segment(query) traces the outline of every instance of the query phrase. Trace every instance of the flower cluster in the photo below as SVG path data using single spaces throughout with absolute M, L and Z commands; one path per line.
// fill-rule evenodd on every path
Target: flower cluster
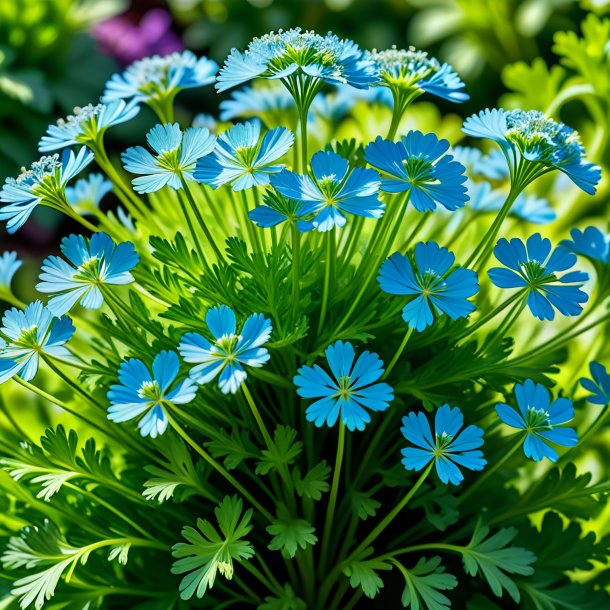
M 604 340 L 577 351 L 579 336 L 595 328 L 601 340 L 609 319 L 610 261 L 608 236 L 596 227 L 574 228 L 559 243 L 541 234 L 568 226 L 553 192 L 571 187 L 559 172 L 524 193 L 537 178 L 557 169 L 590 195 L 601 178 L 575 132 L 535 111 L 488 109 L 464 122 L 465 134 L 493 140 L 500 149 L 489 153 L 404 127 L 403 116 L 422 93 L 455 102 L 468 100 L 464 84 L 451 67 L 413 48 L 363 51 L 354 42 L 296 29 L 257 37 L 245 51 L 232 50 L 223 67 L 188 51 L 139 60 L 109 80 L 100 104 L 86 106 L 47 130 L 40 151 L 66 150 L 43 158 L 2 187 L 0 217 L 14 233 L 40 205 L 53 207 L 84 228 L 62 239 L 58 253 L 44 259 L 36 288 L 43 298 L 26 304 L 14 277 L 22 262 L 12 250 L 0 256 L 0 297 L 9 303 L 0 328 L 0 455 L 4 547 L 0 560 L 13 601 L 23 608 L 172 607 L 285 609 L 370 607 L 361 595 L 396 608 L 395 585 L 382 589 L 389 570 L 405 579 L 402 606 L 443 610 L 452 607 L 553 607 L 566 598 L 572 608 L 608 608 L 604 579 L 586 579 L 581 573 L 610 559 L 606 547 L 583 531 L 581 519 L 598 515 L 608 505 L 607 483 L 594 484 L 571 463 L 610 414 L 610 381 Z M 256 80 L 221 103 L 219 116 L 199 116 L 190 127 L 174 119 L 174 99 L 181 90 L 215 84 L 220 92 Z M 113 160 L 105 150 L 104 133 L 141 113 L 157 117 L 149 132 Z M 383 133 L 360 124 L 354 100 L 378 101 L 365 109 Z M 560 538 L 579 547 L 576 555 L 552 552 Z M 38 426 L 48 426 L 39 443 L 33 437 Z M 100 171 L 84 172 L 94 159 Z

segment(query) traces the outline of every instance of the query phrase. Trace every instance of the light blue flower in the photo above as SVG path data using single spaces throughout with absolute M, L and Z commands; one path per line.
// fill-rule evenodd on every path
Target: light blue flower
M 402 462 L 406 470 L 420 471 L 433 461 L 440 480 L 445 484 L 459 485 L 464 479 L 460 466 L 475 471 L 481 471 L 487 463 L 479 449 L 483 444 L 483 430 L 476 426 L 470 425 L 463 429 L 463 415 L 459 408 L 445 404 L 437 409 L 435 416 L 435 433 L 433 437 L 427 417 L 423 412 L 412 412 L 403 417 L 401 431 L 405 438 L 415 446 L 402 449 Z
M 555 315 L 554 308 L 566 316 L 576 316 L 582 312 L 581 303 L 588 301 L 588 295 L 580 289 L 589 276 L 582 271 L 572 271 L 560 277 L 558 273 L 569 269 L 577 263 L 577 257 L 562 246 L 557 247 L 551 254 L 551 241 L 537 233 L 528 238 L 527 243 L 515 237 L 509 241 L 503 238 L 499 240 L 494 250 L 494 256 L 507 268 L 492 268 L 487 272 L 493 284 L 503 289 L 520 288 L 527 294 L 527 304 L 532 314 L 541 320 L 553 320 Z
M 384 373 L 383 364 L 378 355 L 365 350 L 354 363 L 355 353 L 353 346 L 348 342 L 338 341 L 327 347 L 325 353 L 333 377 L 318 365 L 300 367 L 294 380 L 299 396 L 306 398 L 318 398 L 306 409 L 306 418 L 320 428 L 325 424 L 332 428 L 340 417 L 343 424 L 351 431 L 358 430 L 362 431 L 371 420 L 369 411 L 379 412 L 387 410 L 394 397 L 392 388 L 387 383 L 376 383 Z
M 230 183 L 235 192 L 251 188 L 256 185 L 260 186 L 269 184 L 270 174 L 280 172 L 286 165 L 278 162 L 292 147 L 295 136 L 287 129 L 280 127 L 270 130 L 260 140 L 261 126 L 259 121 L 254 121 L 235 125 L 218 136 L 214 154 L 203 158 L 197 164 L 194 175 L 196 180 L 216 188 Z
M 570 231 L 571 239 L 562 240 L 559 244 L 575 254 L 583 256 L 589 259 L 593 264 L 600 263 L 605 267 L 610 261 L 610 236 L 606 235 L 596 227 L 590 226 L 583 231 L 579 229 L 575 228 Z
M 18 259 L 18 254 L 14 251 L 5 251 L 0 257 L 0 293 L 8 291 L 10 292 L 12 280 L 16 272 L 22 265 L 22 261 Z
M 174 405 L 190 403 L 195 397 L 197 389 L 195 382 L 188 378 L 178 383 L 175 383 L 179 370 L 179 360 L 177 354 L 171 351 L 161 351 L 154 359 L 152 366 L 152 374 L 140 359 L 129 359 L 121 364 L 118 375 L 119 383 L 111 386 L 107 396 L 112 405 L 108 409 L 108 419 L 118 423 L 127 421 L 142 416 L 138 423 L 141 436 L 155 438 L 166 431 L 168 424 L 166 409 Z
M 254 39 L 243 53 L 236 49 L 232 50 L 218 76 L 216 87 L 219 92 L 242 84 L 255 78 L 280 79 L 291 89 L 295 78 L 300 78 L 310 83 L 349 84 L 358 88 L 367 88 L 376 81 L 377 73 L 374 63 L 366 58 L 356 44 L 348 40 L 342 40 L 330 33 L 325 36 L 321 36 L 312 32 L 303 32 L 299 27 L 286 31 L 275 32 Z
M 454 159 L 466 167 L 468 174 L 492 180 L 504 180 L 510 177 L 509 167 L 505 157 L 500 149 L 493 149 L 488 154 L 484 154 L 480 149 L 464 146 L 456 146 L 452 148 L 452 152 Z
M 584 149 L 576 132 L 564 124 L 545 117 L 541 112 L 532 110 L 528 111 L 517 110 L 507 111 L 500 109 L 486 109 L 464 121 L 463 131 L 468 135 L 479 138 L 490 138 L 498 144 L 508 163 L 513 181 L 518 183 L 519 188 L 523 188 L 536 178 L 554 169 L 559 170 L 565 174 L 580 188 L 588 194 L 594 194 L 601 175 L 599 166 L 586 162 Z
M 78 302 L 86 309 L 98 309 L 103 305 L 104 299 L 102 291 L 103 287 L 109 285 L 123 285 L 135 281 L 130 271 L 140 259 L 131 242 L 124 242 L 117 245 L 107 234 L 100 232 L 88 239 L 80 235 L 70 235 L 61 241 L 61 251 L 68 260 L 55 256 L 48 257 L 43 264 L 37 291 L 54 295 L 49 299 L 48 308 L 56 317 L 65 314 Z
M 171 98 L 181 90 L 205 86 L 214 82 L 219 65 L 205 57 L 198 58 L 190 51 L 186 50 L 181 53 L 176 52 L 162 57 L 157 55 L 136 61 L 126 68 L 124 72 L 114 74 L 106 84 L 102 102 L 107 103 L 121 99 L 126 100 L 132 98 L 137 101 L 146 103 L 163 101 Z
M 510 210 L 509 215 L 533 224 L 544 225 L 553 222 L 557 217 L 548 200 L 532 195 L 521 193 L 515 200 Z M 491 184 L 487 182 L 473 182 L 469 180 L 467 184 L 469 198 L 469 207 L 476 212 L 498 212 L 502 207 L 508 195 L 500 190 L 492 190 Z
M 271 178 L 271 184 L 280 194 L 303 204 L 299 211 L 300 216 L 312 216 L 311 219 L 299 221 L 298 226 L 299 230 L 304 231 L 315 229 L 320 232 L 329 231 L 335 227 L 343 227 L 346 222 L 345 214 L 377 219 L 382 216 L 385 206 L 378 198 L 380 180 L 376 171 L 369 169 L 355 168 L 350 171 L 348 161 L 336 153 L 319 151 L 311 159 L 312 178 L 308 175 L 301 175 L 285 170 Z
M 74 186 L 66 187 L 65 194 L 67 200 L 75 211 L 82 215 L 89 214 L 94 210 L 98 209 L 100 203 L 104 196 L 111 192 L 113 188 L 112 182 L 106 179 L 102 173 L 91 173 L 85 178 L 77 180 Z
M 589 364 L 591 379 L 582 377 L 579 381 L 583 387 L 592 394 L 587 397 L 587 401 L 592 404 L 606 406 L 610 404 L 610 375 L 601 363 L 593 361 Z
M 45 156 L 31 165 L 31 169 L 22 171 L 21 175 L 17 178 L 7 178 L 0 192 L 0 202 L 8 204 L 0 209 L 0 220 L 6 220 L 8 233 L 14 233 L 25 223 L 37 205 L 42 204 L 68 213 L 72 211 L 65 194 L 65 188 L 68 182 L 88 165 L 93 159 L 93 153 L 83 146 L 75 156 L 73 150 L 66 150 L 62 155 L 61 161 L 57 153 L 51 156 Z
M 73 336 L 75 329 L 69 317 L 54 318 L 49 309 L 43 306 L 40 301 L 36 301 L 26 306 L 24 310 L 13 308 L 5 312 L 0 330 L 0 384 L 17 375 L 26 382 L 34 378 L 38 370 L 40 356 L 46 356 L 64 358 L 71 356 L 69 352 L 63 345 Z
M 136 191 L 140 193 L 149 193 L 157 191 L 167 185 L 175 190 L 182 189 L 182 180 L 194 181 L 195 166 L 198 160 L 210 154 L 214 149 L 216 139 L 206 128 L 187 128 L 184 134 L 177 123 L 171 124 L 157 125 L 150 130 L 147 135 L 148 144 L 157 155 L 154 156 L 144 148 L 140 146 L 128 148 L 121 156 L 125 169 L 131 173 L 140 174 L 132 182 Z
M 178 349 L 185 362 L 197 364 L 190 371 L 190 376 L 197 384 L 207 384 L 219 375 L 219 388 L 224 394 L 236 392 L 248 376 L 244 367 L 260 367 L 268 361 L 270 357 L 267 349 L 262 347 L 269 339 L 272 329 L 271 322 L 261 314 L 253 314 L 246 319 L 240 334 L 236 333 L 236 320 L 234 312 L 225 304 L 208 310 L 205 317 L 207 326 L 213 338 L 213 343 L 197 333 L 187 333 L 180 342 Z
M 50 152 L 80 143 L 94 147 L 108 128 L 129 121 L 139 113 L 140 108 L 135 101 L 127 103 L 123 100 L 116 100 L 107 104 L 89 105 L 82 108 L 78 107 L 74 109 L 74 114 L 60 120 L 54 125 L 50 125 L 47 130 L 47 135 L 43 136 L 39 144 L 39 152 Z
M 437 203 L 452 211 L 464 206 L 467 200 L 465 168 L 453 159 L 452 155 L 446 154 L 450 143 L 446 140 L 439 140 L 435 134 L 424 134 L 419 131 L 411 131 L 398 142 L 393 142 L 379 137 L 373 142 L 368 144 L 365 150 L 365 160 L 382 173 L 381 190 L 390 193 L 410 192 L 410 201 L 419 212 L 435 210 Z
M 288 90 L 278 82 L 271 81 L 265 86 L 246 87 L 231 93 L 231 98 L 220 102 L 220 121 L 230 121 L 237 118 L 244 119 L 259 118 L 269 125 L 269 121 L 265 120 L 266 115 L 275 118 L 275 124 L 283 116 L 286 110 L 294 109 L 295 103 Z
M 425 92 L 452 102 L 462 102 L 468 100 L 469 96 L 465 91 L 465 85 L 449 64 L 442 64 L 435 58 L 429 56 L 427 52 L 416 50 L 413 46 L 407 50 L 394 48 L 381 51 L 374 51 L 367 53 L 367 57 L 375 63 L 379 71 L 379 85 L 387 87 L 393 91 L 395 100 L 406 94 L 411 94 L 411 101 L 420 94 Z
M 574 418 L 574 411 L 572 402 L 564 397 L 558 398 L 551 403 L 549 392 L 544 386 L 528 379 L 522 384 L 515 384 L 514 391 L 519 411 L 503 403 L 496 405 L 496 411 L 501 421 L 510 426 L 525 431 L 524 452 L 527 457 L 539 462 L 545 457 L 554 463 L 558 458 L 558 454 L 546 441 L 563 446 L 572 447 L 578 443 L 578 438 L 576 433 L 572 428 L 560 427 Z
M 468 316 L 476 308 L 468 299 L 476 294 L 479 289 L 477 276 L 474 271 L 460 267 L 452 269 L 455 262 L 455 255 L 434 242 L 420 242 L 414 247 L 414 252 L 404 255 L 398 252 L 385 261 L 379 271 L 378 281 L 382 290 L 390 294 L 407 296 L 411 299 L 403 309 L 403 318 L 410 328 L 420 332 L 433 323 L 435 319 L 444 314 L 454 320 Z

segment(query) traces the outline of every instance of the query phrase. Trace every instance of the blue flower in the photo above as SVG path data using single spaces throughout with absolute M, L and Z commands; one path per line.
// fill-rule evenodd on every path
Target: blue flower
M 510 426 L 525 431 L 524 452 L 527 457 L 539 462 L 545 457 L 554 462 L 558 459 L 557 453 L 545 440 L 563 446 L 571 447 L 577 444 L 578 438 L 576 432 L 572 429 L 559 426 L 572 420 L 574 416 L 574 409 L 571 401 L 564 397 L 558 398 L 551 403 L 549 391 L 542 385 L 534 383 L 531 379 L 527 379 L 523 384 L 515 384 L 514 391 L 519 411 L 503 403 L 496 405 L 496 410 L 501 421 Z
M 591 378 L 581 378 L 580 382 L 584 389 L 592 393 L 587 397 L 587 401 L 593 404 L 605 406 L 610 404 L 610 376 L 605 368 L 601 363 L 593 361 L 589 364 Z
M 142 416 L 138 423 L 141 436 L 155 438 L 166 431 L 168 424 L 166 408 L 173 405 L 190 403 L 195 397 L 197 388 L 194 382 L 188 378 L 176 384 L 175 383 L 179 370 L 179 360 L 177 354 L 171 351 L 162 351 L 156 355 L 152 364 L 152 374 L 140 359 L 129 359 L 121 364 L 118 375 L 119 383 L 111 386 L 107 395 L 111 405 L 108 409 L 108 419 L 114 422 L 124 422 Z
M 64 345 L 72 336 L 75 329 L 69 317 L 54 318 L 49 309 L 43 306 L 39 300 L 27 305 L 24 310 L 13 308 L 5 312 L 0 330 L 0 384 L 17 375 L 25 381 L 30 381 L 37 373 L 40 355 L 47 356 L 65 358 L 71 355 Z
M 478 293 L 478 278 L 474 271 L 459 267 L 451 270 L 455 260 L 454 254 L 434 242 L 420 242 L 415 246 L 413 254 L 405 255 L 398 252 L 385 261 L 381 268 L 377 279 L 382 290 L 387 293 L 412 297 L 403 310 L 403 318 L 410 328 L 420 332 L 433 323 L 436 317 L 445 314 L 454 320 L 468 316 L 476 307 L 467 299 Z
M 300 221 L 297 225 L 302 232 L 316 229 L 321 232 L 329 231 L 336 226 L 343 227 L 346 222 L 345 214 L 377 219 L 382 216 L 385 205 L 378 200 L 379 178 L 378 173 L 371 169 L 355 168 L 350 171 L 348 161 L 335 153 L 319 151 L 311 158 L 311 167 L 313 178 L 308 175 L 301 175 L 285 170 L 272 178 L 271 183 L 276 190 L 286 197 L 304 203 L 300 211 L 300 216 L 313 216 L 310 220 Z
M 220 374 L 219 387 L 224 394 L 235 393 L 248 376 L 243 366 L 260 367 L 268 361 L 270 357 L 267 349 L 262 347 L 269 339 L 272 329 L 271 322 L 261 314 L 253 314 L 245 320 L 241 334 L 236 334 L 236 320 L 234 312 L 225 305 L 209 309 L 206 315 L 206 324 L 214 339 L 213 344 L 198 333 L 188 333 L 182 338 L 178 349 L 185 362 L 197 364 L 190 371 L 190 376 L 197 384 L 207 384 Z
M 433 460 L 440 480 L 445 484 L 459 485 L 464 478 L 459 466 L 475 471 L 481 471 L 487 463 L 479 449 L 483 444 L 483 430 L 477 426 L 469 425 L 459 433 L 463 426 L 463 416 L 459 408 L 445 404 L 437 409 L 435 416 L 435 433 L 433 438 L 427 416 L 422 412 L 412 412 L 403 418 L 401 432 L 407 440 L 415 446 L 402 449 L 402 463 L 407 470 L 421 471 Z
M 246 119 L 253 118 L 261 118 L 267 125 L 271 122 L 278 124 L 286 110 L 294 109 L 295 103 L 288 90 L 278 82 L 270 81 L 267 86 L 246 87 L 231 93 L 231 98 L 220 102 L 220 121 L 230 121 L 236 118 Z M 268 118 L 274 119 L 269 122 Z
M 450 146 L 448 140 L 439 140 L 435 134 L 424 134 L 419 131 L 411 131 L 398 142 L 393 142 L 379 137 L 373 142 L 368 144 L 365 150 L 365 160 L 382 173 L 381 190 L 391 193 L 410 192 L 410 201 L 419 212 L 435 210 L 437 203 L 452 211 L 463 206 L 468 199 L 466 185 L 465 168 L 450 155 L 444 155 Z
M 216 86 L 217 90 L 221 92 L 255 78 L 279 79 L 286 83 L 290 91 L 294 78 L 303 78 L 314 83 L 349 84 L 358 88 L 366 88 L 375 83 L 377 76 L 377 71 L 373 62 L 365 57 L 357 45 L 350 40 L 342 40 L 330 33 L 325 36 L 321 36 L 312 32 L 302 32 L 300 27 L 286 31 L 274 32 L 253 40 L 244 52 L 233 49 L 219 73 Z
M 560 277 L 556 273 L 572 268 L 577 261 L 576 256 L 560 245 L 551 253 L 551 241 L 537 233 L 528 238 L 525 245 L 522 240 L 514 238 L 509 241 L 503 238 L 499 240 L 494 250 L 495 258 L 508 268 L 494 268 L 489 270 L 488 274 L 493 284 L 501 288 L 522 288 L 527 294 L 527 304 L 532 314 L 541 320 L 553 320 L 555 315 L 554 308 L 566 316 L 576 316 L 582 312 L 581 303 L 588 301 L 588 295 L 580 289 L 589 276 L 582 271 L 572 271 Z
M 376 64 L 380 75 L 379 85 L 387 87 L 396 92 L 395 99 L 400 99 L 398 94 L 403 93 L 413 94 L 411 100 L 424 92 L 454 102 L 462 102 L 468 100 L 469 96 L 465 91 L 465 85 L 449 64 L 442 64 L 435 58 L 428 56 L 427 52 L 416 50 L 413 46 L 407 50 L 394 48 L 385 50 L 368 52 L 367 57 Z
M 17 179 L 7 178 L 0 192 L 0 202 L 7 203 L 4 207 L 0 208 L 0 220 L 7 220 L 7 232 L 13 233 L 23 226 L 37 205 L 42 204 L 69 213 L 73 212 L 65 196 L 65 185 L 93 160 L 93 154 L 86 147 L 82 147 L 76 155 L 72 150 L 64 151 L 61 161 L 58 154 L 43 157 L 38 161 L 32 164 L 30 170 L 24 170 Z
M 595 227 L 591 226 L 582 231 L 575 228 L 570 231 L 571 240 L 562 240 L 559 244 L 575 254 L 583 256 L 587 258 L 593 263 L 601 263 L 604 265 L 610 264 L 610 238 Z
M 0 257 L 0 294 L 7 291 L 10 293 L 11 284 L 14 276 L 17 271 L 22 265 L 22 261 L 18 259 L 17 251 L 5 251 Z
M 65 194 L 67 200 L 75 211 L 84 215 L 98 209 L 100 203 L 104 196 L 112 191 L 113 187 L 112 182 L 105 179 L 104 175 L 100 173 L 91 173 L 86 178 L 78 179 L 73 187 L 66 187 Z
M 306 419 L 321 428 L 324 424 L 332 427 L 340 417 L 343 424 L 351 431 L 358 430 L 362 431 L 371 420 L 369 411 L 381 412 L 387 409 L 394 397 L 392 388 L 387 383 L 376 383 L 381 377 L 384 371 L 382 362 L 378 355 L 365 350 L 354 363 L 355 353 L 353 346 L 348 342 L 339 341 L 327 347 L 325 353 L 333 377 L 318 365 L 300 367 L 294 379 L 298 395 L 304 398 L 315 398 L 319 399 L 306 409 Z
M 527 195 L 521 192 L 515 200 L 508 214 L 534 224 L 544 225 L 554 221 L 557 216 L 547 200 L 533 195 Z M 487 182 L 473 182 L 469 180 L 467 184 L 470 199 L 469 207 L 476 212 L 498 212 L 502 207 L 507 197 L 507 193 L 497 190 L 492 190 L 491 184 Z
M 68 261 L 56 256 L 51 256 L 44 260 L 37 290 L 43 293 L 53 294 L 48 303 L 49 310 L 56 316 L 65 315 L 78 301 L 86 309 L 99 309 L 104 301 L 102 290 L 105 285 L 123 285 L 135 281 L 130 271 L 138 263 L 139 257 L 130 241 L 116 245 L 106 233 L 95 233 L 88 241 L 84 236 L 70 235 L 61 241 L 61 250 Z
M 135 117 L 140 111 L 140 107 L 134 101 L 127 103 L 121 99 L 105 104 L 94 105 L 90 104 L 82 108 L 74 108 L 74 114 L 60 120 L 54 125 L 50 125 L 47 130 L 47 135 L 43 136 L 39 144 L 39 152 L 50 152 L 80 143 L 94 147 L 108 128 L 128 121 Z
M 465 120 L 463 128 L 464 133 L 473 137 L 493 139 L 499 146 L 509 165 L 512 178 L 523 188 L 534 179 L 553 169 L 559 170 L 565 174 L 580 188 L 588 194 L 594 194 L 601 175 L 599 166 L 586 162 L 584 156 L 585 152 L 576 132 L 565 125 L 545 117 L 541 112 L 532 110 L 528 111 L 517 110 L 507 111 L 500 109 L 487 109 Z
M 186 128 L 184 135 L 177 122 L 173 124 L 167 123 L 162 125 L 157 123 L 147 134 L 147 142 L 156 154 L 155 157 L 142 146 L 131 147 L 121 154 L 121 158 L 126 170 L 140 176 L 132 180 L 135 190 L 140 193 L 149 193 L 157 191 L 167 185 L 175 190 L 182 189 L 182 180 L 194 180 L 195 166 L 199 159 L 211 153 L 215 145 L 215 137 L 205 128 Z
M 219 65 L 205 57 L 198 58 L 191 52 L 186 50 L 181 53 L 176 52 L 162 57 L 157 55 L 136 61 L 126 68 L 122 74 L 114 74 L 106 84 L 102 101 L 108 103 L 115 100 L 132 98 L 139 102 L 153 103 L 170 99 L 181 90 L 205 86 L 214 82 Z
M 278 192 L 274 190 L 269 190 L 263 196 L 263 204 L 256 207 L 248 212 L 249 219 L 257 226 L 263 228 L 270 228 L 279 224 L 285 221 L 296 223 L 302 214 L 301 210 L 307 205 L 302 202 L 286 198 Z
M 466 168 L 469 175 L 474 175 L 491 180 L 503 180 L 509 178 L 510 174 L 508 165 L 506 159 L 500 150 L 494 149 L 488 154 L 484 154 L 480 149 L 463 146 L 457 146 L 452 148 L 452 153 L 455 160 L 463 164 Z
M 286 165 L 276 162 L 289 151 L 294 141 L 294 135 L 287 129 L 280 127 L 268 131 L 260 141 L 261 124 L 257 121 L 235 125 L 225 132 L 219 135 L 214 154 L 203 158 L 198 162 L 194 175 L 196 180 L 217 188 L 226 184 L 231 184 L 234 191 L 239 191 L 251 188 L 256 185 L 267 185 L 271 174 L 280 172 Z

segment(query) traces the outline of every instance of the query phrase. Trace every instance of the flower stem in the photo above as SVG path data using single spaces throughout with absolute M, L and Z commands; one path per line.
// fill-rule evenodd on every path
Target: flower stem
M 182 177 L 182 182 L 183 188 L 192 210 L 209 244 L 213 250 L 219 262 L 223 259 L 222 254 L 217 245 L 216 242 L 208 228 L 195 201 L 187 181 Z
M 390 374 L 392 370 L 402 354 L 413 332 L 414 328 L 409 328 L 406 333 L 400 345 L 396 351 L 393 357 L 383 375 L 382 379 L 387 378 Z
M 508 451 L 490 468 L 483 474 L 477 478 L 475 482 L 458 497 L 458 502 L 461 503 L 468 498 L 487 480 L 503 466 L 514 454 L 521 446 L 521 443 L 514 443 L 512 448 Z
M 232 485 L 269 521 L 274 521 L 273 517 L 243 486 L 220 464 L 206 451 L 190 437 L 186 431 L 181 427 L 168 411 L 167 415 L 169 423 L 172 427 L 183 439 L 189 446 L 193 449 L 211 466 Z
M 578 444 L 570 449 L 560 457 L 556 464 L 557 466 L 567 461 L 568 457 L 572 457 L 577 451 L 584 447 L 584 444 L 587 439 L 598 431 L 607 421 L 610 414 L 610 408 L 607 404 L 605 410 L 600 413 L 596 419 L 580 438 Z
M 187 225 L 192 239 L 202 264 L 205 264 L 206 258 L 198 236 L 193 225 L 192 221 L 185 202 L 183 197 L 180 191 L 178 191 L 177 195 L 179 203 L 182 213 Z
M 326 515 L 322 540 L 322 546 L 320 556 L 320 566 L 321 574 L 324 574 L 327 562 L 327 558 L 337 499 L 338 490 L 343 459 L 345 446 L 345 426 L 341 420 L 339 423 L 339 432 L 336 457 L 330 494 Z
M 326 255 L 325 268 L 324 283 L 320 316 L 318 327 L 318 335 L 322 331 L 326 315 L 331 287 L 331 274 L 334 269 L 335 248 L 335 233 L 333 228 L 326 235 Z
M 245 398 L 257 423 L 268 449 L 272 449 L 274 444 L 272 439 L 263 420 L 254 400 L 245 382 L 241 386 Z
M 295 318 L 298 311 L 298 307 L 300 294 L 300 242 L 301 236 L 295 224 L 292 224 L 291 229 L 292 251 L 292 273 L 293 277 L 292 284 L 292 305 L 293 317 Z

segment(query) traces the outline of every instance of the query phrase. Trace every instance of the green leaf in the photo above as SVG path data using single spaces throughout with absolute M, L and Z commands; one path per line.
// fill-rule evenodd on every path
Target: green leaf
M 381 503 L 376 500 L 366 493 L 362 492 L 354 492 L 351 493 L 351 503 L 353 511 L 356 513 L 361 520 L 365 520 L 369 517 L 373 517 L 376 515 L 377 509 L 381 507 Z
M 244 430 L 228 433 L 224 430 L 219 430 L 218 434 L 219 438 L 215 440 L 207 442 L 206 446 L 215 458 L 222 457 L 224 466 L 229 470 L 237 468 L 244 460 L 258 457 L 259 453 L 254 445 L 250 440 L 248 432 Z
M 282 597 L 265 597 L 264 603 L 258 606 L 257 610 L 307 610 L 307 607 L 304 601 L 296 596 L 292 588 L 288 583 L 284 587 Z
M 519 589 L 515 583 L 507 574 L 517 574 L 527 576 L 533 574 L 534 570 L 530 565 L 536 561 L 536 556 L 529 550 L 519 547 L 508 546 L 518 533 L 515 528 L 502 529 L 488 538 L 490 529 L 478 522 L 469 545 L 461 548 L 462 557 L 465 571 L 471 576 L 479 575 L 485 578 L 495 596 L 502 597 L 504 589 L 517 604 L 520 599 Z
M 283 466 L 287 466 L 293 463 L 296 458 L 301 454 L 303 443 L 296 440 L 297 432 L 289 426 L 279 425 L 274 432 L 274 436 L 273 443 L 269 449 L 262 451 L 263 458 L 256 466 L 256 474 L 265 474 L 277 470 Z
M 305 477 L 301 477 L 300 469 L 295 468 L 292 473 L 293 482 L 296 490 L 299 496 L 303 496 L 319 502 L 323 493 L 329 492 L 330 485 L 326 482 L 330 475 L 331 471 L 331 467 L 323 460 L 306 473 Z
M 502 103 L 505 107 L 527 109 L 545 109 L 552 105 L 555 99 L 559 94 L 566 76 L 566 72 L 561 66 L 555 65 L 549 69 L 544 59 L 539 57 L 533 60 L 530 66 L 524 62 L 518 62 L 505 67 L 502 74 L 502 79 L 507 88 L 516 93 L 504 95 Z
M 299 547 L 302 549 L 306 549 L 308 545 L 315 545 L 318 539 L 314 533 L 315 529 L 307 520 L 292 518 L 289 512 L 284 505 L 280 505 L 278 509 L 278 519 L 266 528 L 268 533 L 274 536 L 267 548 L 271 550 L 280 550 L 283 556 L 289 558 L 294 558 Z
M 450 601 L 441 591 L 454 589 L 457 585 L 457 579 L 451 574 L 445 573 L 445 568 L 441 564 L 441 558 L 436 556 L 429 559 L 421 557 L 413 569 L 407 569 L 397 561 L 391 561 L 399 568 L 405 579 L 405 587 L 401 600 L 404 607 L 409 607 L 413 610 L 447 610 L 450 606 Z
M 351 562 L 343 569 L 343 573 L 349 578 L 349 583 L 352 588 L 360 587 L 365 596 L 372 599 L 376 596 L 384 584 L 377 571 L 391 570 L 393 565 L 381 559 L 374 558 L 372 559 L 358 559 Z M 366 557 L 374 551 L 370 548 L 362 553 L 361 557 Z
M 191 527 L 183 527 L 182 534 L 189 543 L 178 543 L 173 546 L 172 554 L 176 559 L 171 570 L 173 574 L 186 574 L 179 586 L 181 600 L 189 600 L 195 593 L 199 599 L 203 597 L 208 589 L 213 587 L 217 572 L 230 580 L 234 572 L 233 560 L 249 560 L 255 553 L 250 543 L 243 538 L 253 529 L 250 523 L 253 511 L 249 509 L 242 515 L 242 501 L 236 496 L 226 496 L 214 511 L 220 532 L 208 521 L 200 518 L 197 522 L 198 531 Z

